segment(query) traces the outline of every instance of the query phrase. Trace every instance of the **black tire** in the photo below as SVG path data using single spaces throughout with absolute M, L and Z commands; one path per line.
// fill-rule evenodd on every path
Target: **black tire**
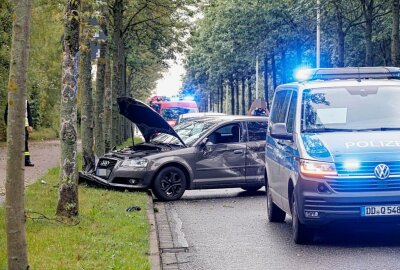
M 294 243 L 303 245 L 312 243 L 314 236 L 314 230 L 301 223 L 298 217 L 298 208 L 297 203 L 295 198 L 295 194 L 292 194 L 292 236 Z
M 240 187 L 244 190 L 250 192 L 255 192 L 259 190 L 261 187 L 262 189 L 262 185 L 260 186 L 246 186 Z
M 265 186 L 267 198 L 267 215 L 269 222 L 278 223 L 280 223 L 284 222 L 286 215 L 286 213 L 282 210 L 273 202 L 268 183 L 266 183 L 266 188 Z
M 164 201 L 171 201 L 179 199 L 182 196 L 186 189 L 186 177 L 183 171 L 176 167 L 171 166 L 164 168 L 159 172 L 155 178 L 152 186 L 152 190 L 155 195 L 159 200 Z

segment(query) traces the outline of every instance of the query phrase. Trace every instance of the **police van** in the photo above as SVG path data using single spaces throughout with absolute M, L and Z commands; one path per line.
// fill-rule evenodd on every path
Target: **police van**
M 287 213 L 292 216 L 292 229 L 294 242 L 300 244 L 312 242 L 316 228 L 334 222 L 391 222 L 400 221 L 400 69 L 392 67 L 373 67 L 369 68 L 339 68 L 306 70 L 299 74 L 303 77 L 302 81 L 279 86 L 275 91 L 267 134 L 265 183 L 267 196 L 267 214 L 270 222 L 283 222 Z

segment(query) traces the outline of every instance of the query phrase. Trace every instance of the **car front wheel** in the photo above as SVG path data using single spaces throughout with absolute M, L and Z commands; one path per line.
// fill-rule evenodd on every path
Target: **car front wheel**
M 163 201 L 171 201 L 179 199 L 182 196 L 186 189 L 186 177 L 183 171 L 176 167 L 171 166 L 164 168 L 159 172 L 154 180 L 152 188 L 153 192 L 157 198 Z
M 292 225 L 293 241 L 297 244 L 308 244 L 312 242 L 313 241 L 314 233 L 313 229 L 312 229 L 301 223 L 299 219 L 298 208 L 297 203 L 295 198 L 295 194 L 293 194 L 292 197 Z

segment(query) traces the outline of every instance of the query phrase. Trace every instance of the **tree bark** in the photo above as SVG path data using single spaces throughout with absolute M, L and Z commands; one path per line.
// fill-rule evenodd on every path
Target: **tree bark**
M 221 78 L 220 87 L 221 94 L 220 97 L 220 111 L 221 113 L 224 112 L 224 84 L 222 79 Z
M 239 82 L 237 78 L 236 78 L 234 82 L 235 92 L 235 114 L 238 115 L 240 114 L 240 108 L 239 104 L 240 106 L 239 97 Z
M 374 0 L 361 0 L 362 7 L 365 20 L 365 50 L 366 48 L 365 57 L 365 65 L 368 66 L 372 66 L 373 64 L 373 53 L 372 38 L 373 18 Z
M 231 114 L 234 115 L 235 113 L 235 95 L 234 80 L 232 79 L 229 80 L 229 84 L 231 95 Z
M 340 6 L 341 8 L 341 1 L 333 0 L 335 1 L 332 1 L 334 5 L 336 18 L 336 26 L 337 44 L 337 48 L 338 58 L 336 62 L 336 66 L 339 67 L 344 67 L 344 63 L 345 45 L 345 34 L 343 30 L 343 16 Z
M 245 93 L 245 77 L 242 77 L 241 82 L 241 103 L 242 111 L 242 115 L 246 115 L 246 110 Z
M 264 91 L 264 95 L 267 106 L 268 111 L 269 109 L 269 88 L 268 71 L 268 54 L 266 53 L 264 57 Z
M 79 61 L 78 63 L 79 45 L 79 25 L 80 23 L 78 11 L 80 6 L 80 0 L 68 0 L 65 11 L 64 24 L 63 58 L 62 69 L 62 80 L 61 103 L 60 113 L 61 123 L 60 138 L 61 136 L 61 166 L 60 179 L 59 196 L 56 215 L 69 218 L 78 215 L 78 193 L 77 150 L 77 91 L 78 71 Z
M 94 130 L 93 111 L 92 84 L 91 67 L 91 40 L 93 35 L 90 24 L 90 16 L 91 10 L 90 3 L 84 0 L 81 7 L 81 19 L 82 17 L 81 26 L 80 53 L 80 76 L 79 76 L 81 91 L 81 135 L 83 155 L 82 170 L 88 171 L 95 167 L 94 147 L 93 128 Z
M 283 50 L 281 52 L 281 83 L 284 84 L 287 82 L 287 78 L 286 73 L 287 72 L 286 67 L 286 52 L 287 51 Z
M 108 45 L 107 47 L 107 51 L 105 59 L 105 75 L 104 79 L 105 87 L 104 110 L 104 145 L 105 149 L 104 149 L 106 153 L 110 151 L 112 147 L 112 126 L 113 128 L 112 121 L 112 109 L 113 111 L 112 104 L 112 100 L 113 96 L 111 84 L 111 61 L 110 59 Z
M 7 158 L 6 181 L 6 199 L 5 203 L 6 215 L 7 248 L 8 262 L 8 269 L 13 270 L 29 269 L 25 227 L 24 184 L 24 147 L 25 125 L 26 101 L 28 67 L 29 53 L 29 39 L 32 4 L 31 0 L 19 0 L 14 2 L 13 26 L 12 39 L 10 68 L 8 84 L 8 112 L 7 145 L 8 151 Z
M 275 58 L 275 54 L 273 53 L 271 53 L 271 62 L 272 74 L 273 88 L 274 92 L 277 86 L 277 71 Z
M 100 27 L 105 36 L 105 40 L 99 40 L 100 56 L 97 61 L 96 87 L 95 91 L 94 106 L 94 128 L 95 154 L 99 157 L 104 155 L 105 151 L 105 129 L 106 125 L 105 120 L 104 100 L 105 92 L 105 86 L 106 58 L 108 57 L 107 42 L 108 31 L 107 20 L 107 8 L 102 8 L 101 12 L 103 17 L 100 21 Z
M 251 76 L 249 76 L 247 81 L 248 83 L 248 106 L 247 111 L 250 108 L 253 101 L 252 98 L 252 85 Z
M 112 79 L 113 97 L 112 101 L 113 105 L 112 123 L 113 125 L 112 142 L 114 146 L 120 144 L 122 141 L 121 134 L 122 136 L 122 120 L 118 112 L 117 97 L 121 96 L 122 92 L 123 80 L 123 70 L 124 64 L 122 59 L 124 59 L 123 49 L 124 45 L 123 38 L 123 17 L 124 5 L 123 0 L 115 0 L 113 8 L 113 19 L 114 23 L 113 36 L 114 49 L 113 54 L 113 68 Z
M 392 25 L 391 46 L 391 61 L 393 66 L 399 66 L 399 0 L 393 0 L 392 3 Z

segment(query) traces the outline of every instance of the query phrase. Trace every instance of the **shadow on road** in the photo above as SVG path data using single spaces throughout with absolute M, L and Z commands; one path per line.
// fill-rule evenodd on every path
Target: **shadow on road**
M 292 222 L 290 217 L 287 217 L 285 223 L 269 223 L 266 220 L 268 230 L 272 231 L 271 238 L 275 239 L 279 242 L 286 242 L 294 247 L 315 248 L 325 248 L 332 247 L 336 248 L 344 247 L 349 248 L 384 247 L 400 247 L 400 224 L 398 223 L 393 224 L 371 223 L 362 223 L 352 224 L 348 223 L 336 224 L 320 228 L 316 232 L 313 243 L 307 246 L 295 245 L 291 238 L 292 234 L 291 229 Z

